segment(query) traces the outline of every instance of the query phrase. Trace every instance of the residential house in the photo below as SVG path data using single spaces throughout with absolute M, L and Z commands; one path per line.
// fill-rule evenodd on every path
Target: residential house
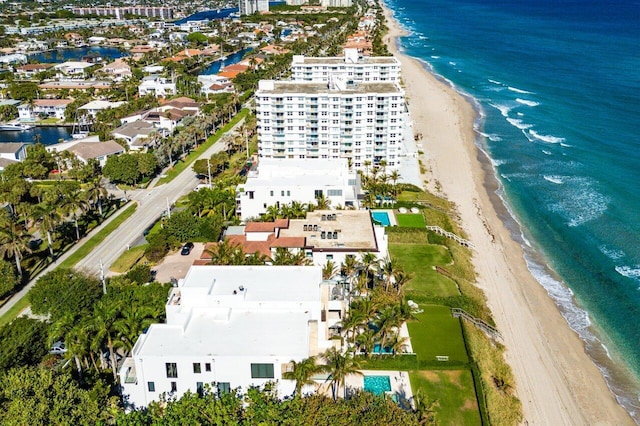
M 79 112 L 86 116 L 91 116 L 89 117 L 95 118 L 98 112 L 104 110 L 119 107 L 127 102 L 122 101 L 116 102 L 112 102 L 104 100 L 94 100 L 78 108 Z
M 139 120 L 124 124 L 112 131 L 111 135 L 117 139 L 122 139 L 126 141 L 131 150 L 144 150 L 148 145 L 152 143 L 150 136 L 153 133 L 158 131 L 154 125 L 145 121 Z
M 121 81 L 126 78 L 131 77 L 132 75 L 131 67 L 127 64 L 125 60 L 121 59 L 116 59 L 115 61 L 104 66 L 100 71 L 100 72 L 110 76 L 116 81 Z
M 143 78 L 141 83 L 138 88 L 140 96 L 144 96 L 148 94 L 152 94 L 158 97 L 164 97 L 174 95 L 176 92 L 176 84 L 172 82 L 165 78 L 161 77 L 157 75 L 151 75 Z
M 197 78 L 199 83 L 201 84 L 201 93 L 205 95 L 209 95 L 221 93 L 231 93 L 235 91 L 232 81 L 229 78 L 217 75 L 199 75 Z
M 37 99 L 33 101 L 33 105 L 25 103 L 18 106 L 18 112 L 20 121 L 25 122 L 35 121 L 37 117 L 64 119 L 65 117 L 65 112 L 68 105 L 74 101 L 70 99 Z
M 375 225 L 368 210 L 318 210 L 306 213 L 306 219 L 279 219 L 273 222 L 248 222 L 242 231 L 233 235 L 225 235 L 225 240 L 234 245 L 241 246 L 246 254 L 258 253 L 272 258 L 279 248 L 285 248 L 292 252 L 304 251 L 305 255 L 316 265 L 324 266 L 329 259 L 336 265 L 342 264 L 348 256 L 358 257 L 367 252 L 374 253 L 379 260 L 388 257 L 388 242 L 384 227 Z M 205 264 L 212 258 L 205 249 L 198 263 Z M 209 243 L 207 247 L 211 247 L 217 243 Z
M 39 73 L 46 71 L 52 68 L 55 64 L 26 64 L 16 68 L 16 74 L 19 78 L 28 79 L 32 78 Z
M 0 171 L 9 165 L 19 162 L 25 159 L 27 155 L 26 148 L 27 145 L 23 143 L 0 143 Z
M 79 90 L 83 91 L 90 90 L 92 91 L 110 89 L 113 83 L 108 81 L 82 80 L 73 80 L 66 80 L 48 82 L 38 85 L 39 88 L 45 90 L 61 90 L 65 89 L 70 90 Z
M 108 141 L 100 142 L 79 142 L 67 149 L 69 151 L 75 154 L 80 161 L 86 164 L 91 159 L 97 160 L 101 166 L 105 166 L 108 156 L 117 155 L 126 151 L 120 144 L 112 140 Z
M 89 62 L 77 61 L 68 61 L 63 63 L 54 65 L 54 69 L 58 70 L 61 74 L 67 77 L 85 77 L 85 71 L 94 66 L 95 65 Z
M 295 381 L 283 379 L 283 374 L 292 368 L 291 361 L 299 361 L 319 354 L 331 347 L 340 347 L 340 340 L 330 339 L 337 334 L 338 323 L 344 315 L 345 303 L 341 290 L 334 282 L 323 282 L 320 267 L 282 266 L 191 266 L 185 278 L 172 289 L 166 304 L 166 324 L 152 324 L 136 341 L 130 357 L 125 359 L 119 371 L 120 382 L 125 400 L 134 407 L 146 407 L 150 402 L 160 400 L 161 395 L 178 398 L 188 391 L 195 393 L 204 389 L 204 385 L 215 386 L 220 393 L 239 388 L 245 391 L 251 386 L 259 386 L 272 381 L 279 397 L 291 396 L 295 388 Z M 313 386 L 305 386 L 304 392 L 313 391 Z
M 361 191 L 359 175 L 355 172 L 349 170 L 346 159 L 299 159 L 297 160 L 264 158 L 259 161 L 257 170 L 248 172 L 246 183 L 239 185 L 236 190 L 237 212 L 243 221 L 261 216 L 265 213 L 268 206 L 276 206 L 287 205 L 294 201 L 305 204 L 315 205 L 319 197 L 326 199 L 332 208 L 341 207 L 358 207 L 358 195 Z

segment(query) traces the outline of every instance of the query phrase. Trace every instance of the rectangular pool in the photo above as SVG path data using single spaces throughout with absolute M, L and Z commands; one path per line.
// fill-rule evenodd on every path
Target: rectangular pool
M 390 220 L 387 212 L 383 211 L 372 211 L 371 213 L 373 220 L 383 225 L 384 226 L 390 226 Z
M 391 391 L 390 376 L 368 376 L 364 375 L 364 390 L 375 394 L 380 395 L 385 393 Z

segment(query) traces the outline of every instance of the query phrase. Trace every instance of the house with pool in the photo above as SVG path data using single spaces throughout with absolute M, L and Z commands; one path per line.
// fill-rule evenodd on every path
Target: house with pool
M 278 248 L 286 248 L 293 252 L 304 251 L 306 257 L 312 260 L 313 264 L 323 266 L 330 260 L 336 265 L 342 264 L 348 256 L 360 257 L 364 253 L 373 252 L 379 260 L 388 257 L 388 239 L 383 226 L 375 224 L 368 210 L 318 210 L 308 213 L 304 219 L 279 219 L 273 222 L 248 222 L 245 226 L 231 227 L 225 234 L 224 239 L 234 245 L 241 246 L 246 254 L 260 253 L 270 258 L 274 256 Z M 196 264 L 206 264 L 211 258 L 206 249 Z M 207 248 L 211 248 L 217 243 L 209 243 Z
M 343 298 L 330 297 L 335 283 L 322 281 L 321 267 L 307 266 L 207 266 L 191 266 L 185 278 L 172 288 L 166 306 L 166 324 L 152 324 L 138 339 L 129 358 L 125 359 L 119 373 L 122 393 L 127 403 L 135 407 L 145 407 L 152 401 L 159 401 L 162 395 L 179 398 L 188 390 L 194 392 L 204 389 L 205 384 L 221 392 L 237 388 L 262 385 L 275 380 L 279 397 L 289 396 L 294 392 L 295 381 L 282 379 L 283 373 L 292 369 L 291 360 L 298 361 L 321 353 L 333 346 L 339 347 L 340 340 L 330 339 L 338 333 L 336 325 L 346 309 Z M 314 387 L 310 386 L 304 391 L 312 391 Z

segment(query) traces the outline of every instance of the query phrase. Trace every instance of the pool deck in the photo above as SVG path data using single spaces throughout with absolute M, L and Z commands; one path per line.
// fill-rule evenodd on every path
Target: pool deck
M 346 380 L 346 386 L 350 389 L 356 389 L 360 390 L 364 389 L 364 376 L 389 376 L 390 379 L 391 391 L 384 393 L 390 396 L 395 393 L 399 406 L 405 409 L 413 409 L 413 396 L 410 384 L 408 372 L 404 371 L 376 370 L 361 370 L 363 376 L 357 375 L 348 376 Z

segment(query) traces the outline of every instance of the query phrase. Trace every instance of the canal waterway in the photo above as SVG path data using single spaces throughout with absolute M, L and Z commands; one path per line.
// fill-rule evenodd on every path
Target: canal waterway
M 43 52 L 33 53 L 28 55 L 29 60 L 33 60 L 42 63 L 61 63 L 67 61 L 80 61 L 83 57 L 90 56 L 98 56 L 102 57 L 104 64 L 115 59 L 128 55 L 127 52 L 114 47 L 92 46 L 76 48 L 67 48 L 51 50 Z
M 58 143 L 61 140 L 68 140 L 72 138 L 71 134 L 72 128 L 70 127 L 65 127 L 54 126 L 50 127 L 37 127 L 24 131 L 0 131 L 0 143 L 13 142 L 34 143 L 39 142 L 45 145 L 50 145 Z
M 200 73 L 202 75 L 212 75 L 216 74 L 223 68 L 227 66 L 235 64 L 241 61 L 245 55 L 254 49 L 251 47 L 249 47 L 232 54 L 229 54 L 226 59 L 222 60 L 218 60 L 214 62 Z

